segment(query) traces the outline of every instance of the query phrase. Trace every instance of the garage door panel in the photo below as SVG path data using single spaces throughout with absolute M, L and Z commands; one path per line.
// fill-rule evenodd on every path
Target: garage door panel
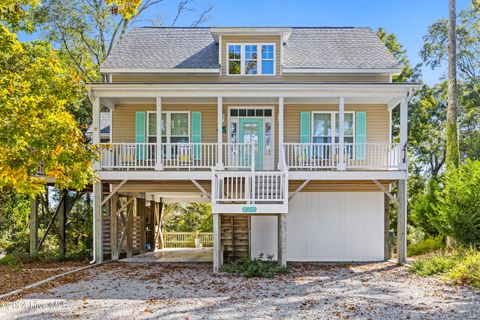
M 287 259 L 291 261 L 368 261 L 383 260 L 383 232 L 384 228 L 383 205 L 384 197 L 381 192 L 336 192 L 308 193 L 298 193 L 290 203 L 287 218 Z

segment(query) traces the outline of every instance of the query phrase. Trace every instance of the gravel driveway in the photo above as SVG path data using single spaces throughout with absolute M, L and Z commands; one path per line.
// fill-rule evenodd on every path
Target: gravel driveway
M 399 267 L 391 262 L 358 265 L 331 265 L 311 264 L 293 265 L 292 272 L 272 279 L 246 279 L 228 274 L 213 275 L 210 264 L 175 264 L 113 263 L 85 271 L 76 282 L 58 284 L 30 294 L 12 303 L 0 305 L 0 318 L 11 319 L 21 318 L 28 319 L 74 318 L 105 319 L 127 318 L 132 319 L 156 318 L 169 319 L 256 319 L 308 319 L 312 318 L 339 319 L 480 319 L 480 293 L 468 289 L 448 286 L 434 279 L 417 277 L 409 274 L 405 267 Z

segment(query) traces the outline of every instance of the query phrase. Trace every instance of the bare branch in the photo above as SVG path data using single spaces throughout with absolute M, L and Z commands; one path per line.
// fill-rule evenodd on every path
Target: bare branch
M 180 16 L 186 11 L 192 11 L 192 7 L 191 9 L 188 5 L 194 1 L 192 0 L 180 0 L 177 9 L 177 13 L 175 17 L 172 22 L 171 27 L 175 26 L 176 23 Z
M 193 27 L 197 27 L 210 19 L 210 17 L 208 14 L 212 11 L 213 7 L 211 4 L 208 8 L 201 13 L 196 21 L 192 22 L 191 26 Z

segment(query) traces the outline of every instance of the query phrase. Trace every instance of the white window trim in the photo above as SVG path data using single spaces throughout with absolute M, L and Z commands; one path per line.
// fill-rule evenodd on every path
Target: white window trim
M 171 132 L 171 114 L 179 114 L 183 113 L 188 115 L 188 138 L 189 144 L 191 141 L 191 112 L 189 111 L 162 111 L 162 115 L 165 114 L 166 116 L 166 127 L 165 129 L 167 141 L 166 143 L 171 143 L 171 137 L 182 137 L 184 136 L 176 135 L 172 135 Z M 155 131 L 155 135 L 149 135 L 148 128 L 150 114 L 156 114 L 156 111 L 147 111 L 147 120 L 146 118 L 147 124 L 147 131 L 146 133 L 147 141 L 149 137 L 156 137 L 156 133 Z M 157 124 L 158 126 L 161 122 L 161 117 L 160 120 L 157 116 Z M 157 138 L 157 143 L 158 141 L 158 136 Z M 162 142 L 160 141 L 160 143 L 164 143 Z
M 333 135 L 333 136 L 329 137 L 333 139 L 331 143 L 335 143 L 335 139 L 336 137 L 335 133 L 336 125 L 336 115 L 339 111 L 314 111 L 313 113 L 312 111 L 311 128 L 311 132 L 310 139 L 313 144 L 314 132 L 314 115 L 317 114 L 330 114 L 331 116 L 331 131 Z M 352 114 L 352 119 L 353 133 L 352 135 L 353 139 L 353 143 L 355 143 L 356 132 L 355 131 L 356 126 L 355 121 L 355 111 L 346 111 L 343 113 L 348 114 Z M 346 137 L 350 137 L 350 135 L 346 136 L 344 133 L 344 140 Z
M 226 43 L 226 74 L 229 76 L 246 76 L 250 77 L 263 76 L 263 77 L 268 76 L 276 76 L 276 66 L 277 62 L 276 49 L 276 43 Z M 245 46 L 250 45 L 257 45 L 257 74 L 245 74 Z M 273 45 L 273 74 L 262 74 L 262 64 L 261 49 L 262 45 Z M 241 52 L 240 62 L 241 66 L 240 74 L 230 74 L 229 69 L 229 64 L 230 60 L 228 55 L 229 55 L 229 45 L 240 46 Z

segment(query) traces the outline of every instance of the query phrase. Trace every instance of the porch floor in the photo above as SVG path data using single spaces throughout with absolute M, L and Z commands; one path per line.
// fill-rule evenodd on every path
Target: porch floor
M 120 261 L 125 262 L 141 263 L 156 262 L 213 262 L 213 248 L 168 248 L 156 250 L 152 252 L 148 252 L 142 255 L 137 255 L 133 257 L 120 260 Z

